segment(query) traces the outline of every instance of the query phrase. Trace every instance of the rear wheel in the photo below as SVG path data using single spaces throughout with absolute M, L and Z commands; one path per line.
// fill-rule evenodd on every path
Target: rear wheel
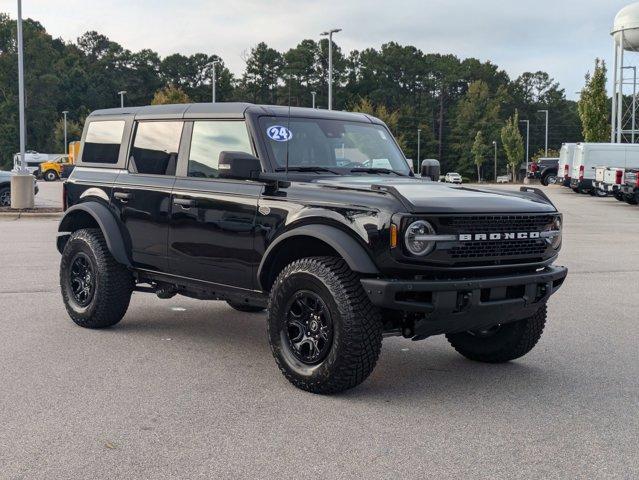
M 545 325 L 547 313 L 547 308 L 545 304 L 531 317 L 515 322 L 495 326 L 487 329 L 445 335 L 448 340 L 458 353 L 471 360 L 488 363 L 504 363 L 522 357 L 534 348 L 541 336 Z
M 10 187 L 1 187 L 0 190 L 0 207 L 9 207 L 11 204 L 11 192 Z
M 227 300 L 227 304 L 237 311 L 249 313 L 256 313 L 264 311 L 266 308 L 262 307 L 246 304 L 228 301 Z
M 83 229 L 74 232 L 66 243 L 62 256 L 60 270 L 60 282 L 63 300 L 68 313 L 77 325 L 87 328 L 103 328 L 117 324 L 127 311 L 134 285 L 133 277 L 128 269 L 115 261 L 108 249 L 102 232 L 98 229 Z
M 581 193 L 579 188 L 570 188 L 574 191 L 573 192 L 577 193 Z
M 43 176 L 44 180 L 50 182 L 58 180 L 58 175 L 56 171 L 54 170 L 47 170 L 44 174 Z
M 615 192 L 614 195 L 615 199 L 617 199 L 619 201 L 625 201 L 625 197 L 623 193 L 617 192 Z
M 635 195 L 629 194 L 630 195 L 625 195 L 624 199 L 626 203 L 630 204 L 631 205 L 636 205 L 637 203 L 637 198 Z
M 278 366 L 286 378 L 296 387 L 314 393 L 324 394 L 340 392 L 356 386 L 365 380 L 372 371 L 380 353 L 382 341 L 382 321 L 379 309 L 372 305 L 362 287 L 358 275 L 351 271 L 343 260 L 335 257 L 314 257 L 295 261 L 284 268 L 276 280 L 270 294 L 268 312 L 268 333 L 270 345 Z

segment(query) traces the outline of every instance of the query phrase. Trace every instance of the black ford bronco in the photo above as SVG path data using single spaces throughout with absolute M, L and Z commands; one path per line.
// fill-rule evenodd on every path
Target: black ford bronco
M 100 328 L 116 325 L 126 313 L 133 292 L 151 292 L 164 299 L 178 294 L 203 300 L 223 300 L 241 312 L 267 311 L 268 340 L 279 368 L 294 386 L 316 393 L 340 392 L 364 381 L 376 365 L 384 336 L 399 335 L 416 341 L 444 333 L 454 348 L 468 359 L 493 363 L 511 361 L 529 352 L 539 340 L 546 320 L 546 302 L 565 280 L 567 269 L 553 265 L 561 245 L 562 217 L 544 194 L 533 189 L 511 192 L 444 184 L 415 176 L 387 127 L 380 120 L 364 114 L 233 103 L 216 103 L 97 110 L 86 119 L 79 163 L 64 185 L 65 214 L 59 226 L 57 245 L 62 255 L 60 277 L 62 295 L 70 317 L 81 327 Z

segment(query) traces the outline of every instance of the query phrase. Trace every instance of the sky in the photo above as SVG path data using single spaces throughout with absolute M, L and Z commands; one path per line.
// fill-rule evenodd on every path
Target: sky
M 616 13 L 631 1 L 625 0 L 396 0 L 391 1 L 369 0 L 316 1 L 304 0 L 63 0 L 23 0 L 23 16 L 39 20 L 53 36 L 72 42 L 85 31 L 95 30 L 133 51 L 149 47 L 163 56 L 174 53 L 190 54 L 200 52 L 220 55 L 234 74 L 242 74 L 246 52 L 261 41 L 283 52 L 307 38 L 320 39 L 319 33 L 329 28 L 343 28 L 334 38 L 345 52 L 379 46 L 390 41 L 416 46 L 425 53 L 454 54 L 461 58 L 473 57 L 496 64 L 514 78 L 526 71 L 545 70 L 565 88 L 567 97 L 575 99 L 584 82 L 584 75 L 592 66 L 597 56 L 611 63 L 613 48 L 610 33 Z M 0 10 L 16 17 L 16 0 L 0 0 Z

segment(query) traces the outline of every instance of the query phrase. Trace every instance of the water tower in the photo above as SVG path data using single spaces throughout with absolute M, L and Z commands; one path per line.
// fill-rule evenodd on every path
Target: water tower
M 639 52 L 639 1 L 625 7 L 619 11 L 614 20 L 614 26 L 611 33 L 614 39 L 613 84 L 612 107 L 612 143 L 630 142 L 635 143 L 635 139 L 639 140 L 639 133 L 636 120 L 637 104 L 637 66 L 630 66 L 628 61 L 632 54 Z

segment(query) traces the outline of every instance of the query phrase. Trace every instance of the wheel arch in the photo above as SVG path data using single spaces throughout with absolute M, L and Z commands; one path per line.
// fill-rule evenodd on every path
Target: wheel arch
M 57 249 L 61 254 L 71 233 L 80 229 L 87 228 L 99 228 L 104 236 L 109 251 L 117 262 L 126 266 L 130 267 L 131 263 L 122 232 L 114 215 L 106 206 L 96 201 L 89 201 L 72 206 L 67 210 L 58 227 Z
M 282 234 L 274 240 L 263 255 L 257 274 L 258 286 L 264 291 L 269 291 L 279 272 L 284 266 L 297 259 L 314 256 L 337 256 L 343 259 L 354 272 L 370 275 L 380 274 L 371 258 L 364 248 L 357 240 L 347 233 L 335 227 L 326 225 L 305 225 L 291 230 Z

